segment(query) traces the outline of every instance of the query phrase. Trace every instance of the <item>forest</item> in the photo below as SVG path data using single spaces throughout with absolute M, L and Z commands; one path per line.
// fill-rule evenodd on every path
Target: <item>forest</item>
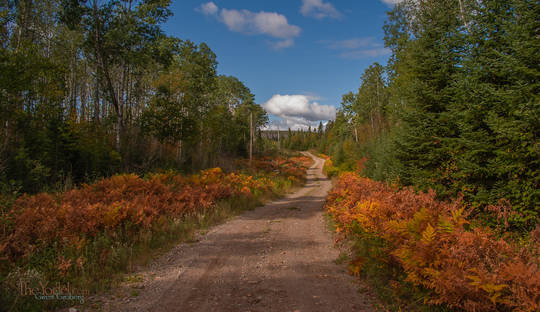
M 337 243 L 349 248 L 345 260 L 350 274 L 369 281 L 389 311 L 536 311 L 540 308 L 540 140 L 540 2 L 536 0 L 479 0 L 400 1 L 388 12 L 384 28 L 384 44 L 390 55 L 385 64 L 373 63 L 359 75 L 359 89 L 343 94 L 336 118 L 312 128 L 265 131 L 270 118 L 248 87 L 238 78 L 218 73 L 218 57 L 207 44 L 167 35 L 162 26 L 171 17 L 170 0 L 45 0 L 0 2 L 0 306 L 15 311 L 39 311 L 67 307 L 65 302 L 37 301 L 19 294 L 20 283 L 66 282 L 95 294 L 114 286 L 119 277 L 175 243 L 194 241 L 193 234 L 303 186 L 314 159 L 296 152 L 308 150 L 325 159 L 323 172 L 332 180 L 333 188 L 321 202 Z M 299 207 L 289 207 L 286 213 L 294 213 Z
M 0 184 L 3 193 L 17 193 L 61 190 L 120 172 L 144 173 L 159 168 L 173 168 L 189 172 L 222 164 L 232 158 L 249 154 L 250 129 L 258 129 L 268 121 L 263 109 L 254 103 L 254 96 L 239 79 L 217 73 L 217 56 L 205 43 L 199 44 L 165 35 L 161 26 L 172 13 L 169 8 L 170 1 L 80 1 L 74 0 L 52 1 L 3 1 L 0 19 L 1 43 L 0 58 L 1 112 Z
M 363 72 L 358 90 L 344 94 L 336 119 L 328 123 L 323 132 L 295 133 L 285 141 L 287 147 L 295 149 L 314 148 L 325 154 L 325 174 L 336 177 L 336 185 L 327 198 L 326 210 L 333 222 L 338 240 L 352 247 L 347 259 L 350 273 L 368 281 L 393 311 L 535 311 L 540 310 L 540 273 L 539 269 L 540 245 L 540 122 L 540 2 L 525 0 L 498 1 L 403 1 L 391 10 L 384 26 L 385 46 L 392 51 L 386 66 L 374 63 Z
M 257 140 L 256 132 L 268 122 L 267 113 L 255 102 L 253 93 L 238 78 L 219 74 L 217 57 L 208 45 L 166 35 L 161 27 L 172 14 L 169 0 L 111 1 L 46 0 L 42 1 L 1 1 L 0 6 L 0 219 L 0 310 L 31 311 L 51 310 L 65 306 L 67 302 L 38 300 L 23 295 L 18 287 L 65 283 L 85 291 L 86 295 L 111 286 L 116 273 L 130 271 L 136 263 L 147 261 L 158 249 L 175 242 L 190 240 L 195 231 L 254 207 L 265 198 L 273 198 L 303 180 L 305 170 L 300 160 L 286 158 L 242 160 L 262 151 L 262 140 Z
M 327 124 L 323 133 L 319 131 L 300 132 L 287 139 L 284 146 L 300 150 L 313 148 L 331 156 L 334 166 L 342 171 L 358 169 L 358 160 L 365 159 L 363 174 L 372 179 L 416 188 L 423 191 L 434 189 L 441 200 L 461 196 L 473 209 L 472 213 L 495 227 L 497 223 L 485 209 L 490 205 L 508 201 L 512 208 L 506 227 L 511 231 L 520 232 L 534 229 L 539 220 L 540 186 L 540 58 L 539 22 L 540 8 L 538 1 L 521 0 L 505 1 L 459 1 L 445 0 L 430 4 L 425 2 L 404 1 L 389 12 L 384 28 L 386 46 L 392 51 L 386 67 L 375 62 L 363 72 L 358 90 L 343 95 L 341 106 L 335 119 Z

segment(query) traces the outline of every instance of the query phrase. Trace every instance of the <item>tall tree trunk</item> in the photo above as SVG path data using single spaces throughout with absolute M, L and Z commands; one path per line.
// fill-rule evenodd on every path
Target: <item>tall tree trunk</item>
M 180 140 L 178 144 L 177 155 L 177 160 L 178 164 L 180 164 L 181 166 L 182 160 L 182 140 Z
M 95 94 L 94 105 L 94 118 L 97 123 L 100 119 L 100 113 L 99 92 L 99 88 L 101 76 L 100 74 L 101 72 L 99 62 L 99 51 L 98 47 L 99 35 L 99 26 L 97 8 L 97 0 L 93 0 L 93 8 L 95 27 L 95 37 L 96 43 L 94 48 L 95 50 L 95 69 L 96 73 L 94 89 Z
M 250 112 L 250 132 L 249 151 L 249 164 L 251 167 L 252 162 L 253 152 L 253 112 Z
M 462 20 L 464 24 L 464 25 L 469 33 L 470 33 L 470 30 L 467 22 L 465 18 L 464 8 L 463 5 L 462 0 L 457 0 L 459 1 L 460 9 Z
M 83 80 L 83 84 L 81 87 L 81 112 L 79 121 L 82 122 L 86 121 L 86 109 L 88 97 L 88 85 L 85 80 L 84 82 Z
M 199 152 L 199 163 L 200 161 L 199 167 L 200 165 L 202 169 L 203 168 L 205 163 L 203 157 L 204 157 L 203 153 L 203 149 L 204 131 L 204 127 L 202 117 L 202 113 L 201 115 L 200 133 Z
M 96 31 L 95 35 L 96 37 L 96 42 L 95 53 L 98 60 L 98 66 L 101 66 L 101 73 L 105 81 L 100 80 L 102 83 L 102 87 L 108 92 L 109 98 L 117 117 L 116 124 L 116 147 L 117 151 L 120 151 L 121 144 L 120 135 L 122 132 L 122 113 L 111 77 L 111 74 L 108 61 L 108 55 L 106 55 L 102 45 L 102 41 L 100 35 L 100 25 L 98 17 L 97 8 L 97 0 L 93 1 L 94 16 Z
M 87 67 L 85 61 L 84 66 L 84 70 L 80 88 L 81 88 L 81 113 L 80 120 L 81 122 L 86 121 L 87 117 L 86 118 L 89 93 L 89 86 L 88 79 L 86 78 L 88 75 Z

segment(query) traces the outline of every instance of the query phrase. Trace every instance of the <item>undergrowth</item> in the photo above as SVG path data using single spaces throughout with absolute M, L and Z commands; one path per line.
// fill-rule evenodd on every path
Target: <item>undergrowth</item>
M 490 228 L 476 224 L 468 215 L 465 204 L 458 198 L 450 202 L 438 201 L 433 191 L 426 193 L 415 191 L 411 188 L 399 189 L 362 177 L 355 173 L 343 173 L 327 200 L 326 209 L 335 224 L 338 241 L 345 241 L 352 245 L 349 269 L 352 274 L 368 279 L 378 294 L 392 311 L 476 311 L 538 311 L 540 307 L 540 277 L 539 264 L 540 228 L 535 229 L 524 239 L 517 240 L 509 236 L 500 236 Z M 492 207 L 494 211 L 504 211 L 504 207 Z
M 206 229 L 246 210 L 252 209 L 269 199 L 278 197 L 304 180 L 308 159 L 298 159 L 259 160 L 252 175 L 222 172 L 219 168 L 206 170 L 197 175 L 183 176 L 172 173 L 153 174 L 142 178 L 132 175 L 116 176 L 63 193 L 51 194 L 24 195 L 9 201 L 10 205 L 2 208 L 2 234 L 0 242 L 0 306 L 6 311 L 45 311 L 82 303 L 89 295 L 114 287 L 123 274 L 133 272 L 138 266 L 146 264 L 179 242 L 192 242 L 195 233 Z M 58 299 L 59 294 L 71 294 L 70 298 Z

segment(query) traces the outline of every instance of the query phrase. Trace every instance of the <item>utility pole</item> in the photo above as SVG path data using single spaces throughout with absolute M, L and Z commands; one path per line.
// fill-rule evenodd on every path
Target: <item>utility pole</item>
M 281 148 L 280 141 L 280 131 L 279 126 L 277 132 L 278 130 L 278 150 L 282 149 Z

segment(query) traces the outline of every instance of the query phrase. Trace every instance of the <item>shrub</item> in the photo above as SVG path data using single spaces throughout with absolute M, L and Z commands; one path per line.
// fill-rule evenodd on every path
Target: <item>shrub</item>
M 5 284 L 16 280 L 11 273 L 21 271 L 36 270 L 47 282 L 77 282 L 86 286 L 87 279 L 94 281 L 110 278 L 113 273 L 123 270 L 131 260 L 133 249 L 148 248 L 174 238 L 178 232 L 185 231 L 186 223 L 194 222 L 202 226 L 223 218 L 223 203 L 237 204 L 241 207 L 254 207 L 261 197 L 273 195 L 305 177 L 305 158 L 301 158 L 266 160 L 260 163 L 276 165 L 276 175 L 260 171 L 254 176 L 238 173 L 225 173 L 219 168 L 206 169 L 195 175 L 184 176 L 173 173 L 152 174 L 144 178 L 131 174 L 118 175 L 62 193 L 55 194 L 43 193 L 35 195 L 23 195 L 17 198 L 0 198 L 2 231 L 0 235 L 0 285 L 3 293 L 15 295 L 0 296 L 0 304 L 4 300 L 17 302 L 16 284 Z M 239 211 L 237 207 L 228 207 L 230 211 Z
M 540 307 L 539 237 L 540 227 L 530 234 L 531 239 L 525 243 L 497 237 L 489 227 L 472 227 L 461 199 L 445 202 L 436 200 L 435 192 L 417 193 L 410 187 L 400 190 L 360 176 L 354 173 L 345 173 L 340 178 L 335 188 L 329 193 L 326 208 L 337 224 L 336 232 L 345 237 L 358 239 L 364 231 L 385 241 L 375 253 L 383 254 L 382 261 L 395 267 L 405 274 L 405 281 L 425 290 L 424 301 L 435 305 L 444 304 L 453 308 L 459 308 L 469 311 L 538 311 Z M 357 261 L 357 270 L 361 269 L 362 261 Z

